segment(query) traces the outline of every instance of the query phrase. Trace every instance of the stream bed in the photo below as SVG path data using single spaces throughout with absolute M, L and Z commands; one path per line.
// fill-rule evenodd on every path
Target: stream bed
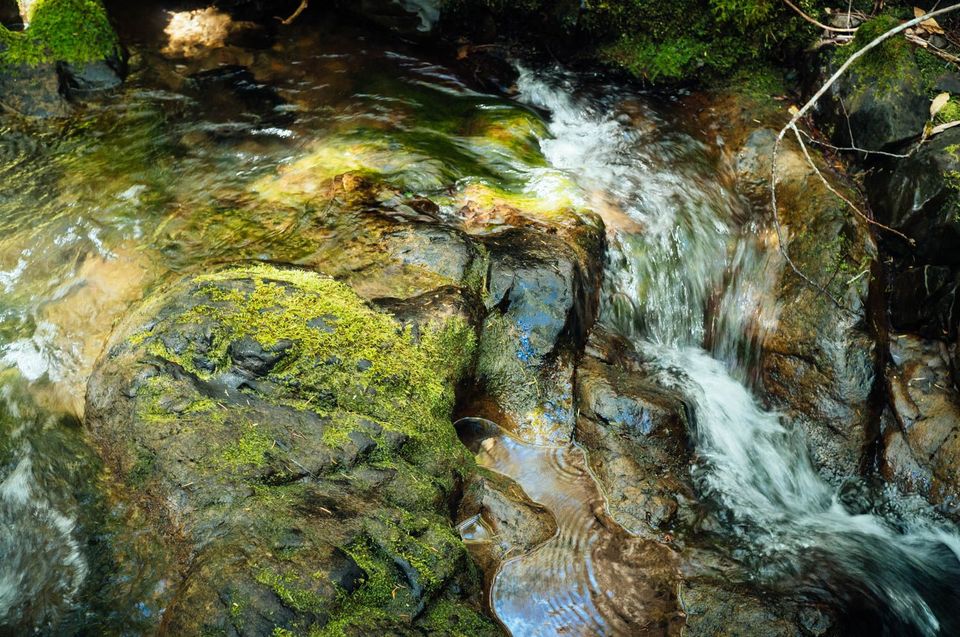
M 462 414 L 476 427 L 461 436 L 481 467 L 511 479 L 556 521 L 556 535 L 527 553 L 509 556 L 489 575 L 488 609 L 512 635 L 683 635 L 685 577 L 722 562 L 744 588 L 870 619 L 863 634 L 882 624 L 887 635 L 959 635 L 960 532 L 913 501 L 889 492 L 858 508 L 817 472 L 802 433 L 787 427 L 755 397 L 756 364 L 766 333 L 777 323 L 776 271 L 782 267 L 769 228 L 734 189 L 712 139 L 700 139 L 680 124 L 679 101 L 551 68 L 520 66 L 515 96 L 492 95 L 408 46 L 324 24 L 290 29 L 256 46 L 201 49 L 181 58 L 161 53 L 163 35 L 137 22 L 134 10 L 132 75 L 123 91 L 96 99 L 65 124 L 4 123 L 0 147 L 0 556 L 0 634 L 140 634 L 153 621 L 167 582 L 153 580 L 148 557 L 130 569 L 145 585 L 125 598 L 104 599 L 95 588 L 127 553 L 107 549 L 110 539 L 99 524 L 125 515 L 124 504 L 98 497 L 98 460 L 82 433 L 86 383 L 115 325 L 135 304 L 173 279 L 231 261 L 258 260 L 317 268 L 350 285 L 364 299 L 414 296 L 448 281 L 393 262 L 380 224 L 361 213 L 390 211 L 395 218 L 460 223 L 479 236 L 497 235 L 506 204 L 549 217 L 559 208 L 590 208 L 604 220 L 607 245 L 599 295 L 599 326 L 637 351 L 652 384 L 683 399 L 691 461 L 683 463 L 696 490 L 685 506 L 690 513 L 654 532 L 629 528 L 615 513 L 569 418 L 527 429 L 496 421 L 492 413 Z M 380 179 L 390 187 L 351 210 L 317 205 L 317 196 L 344 174 Z M 479 520 L 461 530 L 468 545 L 493 541 Z M 471 204 L 490 201 L 492 213 L 472 215 Z

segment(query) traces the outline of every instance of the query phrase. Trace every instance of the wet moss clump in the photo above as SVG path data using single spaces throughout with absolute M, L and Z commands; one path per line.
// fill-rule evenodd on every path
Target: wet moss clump
M 915 67 L 913 46 L 902 37 L 892 37 L 866 53 L 851 66 L 857 77 L 854 88 L 859 91 L 869 87 L 882 94 L 906 86 L 920 87 L 921 77 L 912 75 L 904 76 L 903 70 Z M 834 64 L 837 68 L 844 63 L 856 52 L 884 33 L 900 25 L 900 20 L 891 15 L 884 14 L 867 21 L 858 28 L 853 42 L 848 46 L 837 48 L 834 54 Z
M 37 0 L 33 6 L 28 17 L 29 26 L 22 32 L 13 32 L 0 25 L 0 42 L 4 50 L 0 53 L 0 65 L 35 65 L 54 62 L 64 62 L 79 64 L 101 60 L 116 55 L 120 43 L 110 23 L 105 9 L 99 0 Z

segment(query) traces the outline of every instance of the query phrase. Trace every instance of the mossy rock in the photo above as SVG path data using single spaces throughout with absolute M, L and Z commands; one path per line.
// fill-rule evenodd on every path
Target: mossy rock
M 12 32 L 0 26 L 0 42 L 4 49 L 0 54 L 0 65 L 37 65 L 55 62 L 63 62 L 71 64 L 84 64 L 116 56 L 118 52 L 119 42 L 100 0 L 35 0 L 27 17 L 29 25 L 23 32 Z
M 416 337 L 389 315 L 371 308 L 347 286 L 314 272 L 250 263 L 186 278 L 156 296 L 125 322 L 89 382 L 87 422 L 110 468 L 126 484 L 154 530 L 161 531 L 174 563 L 166 577 L 170 583 L 163 625 L 180 634 L 368 634 L 372 631 L 417 635 L 447 616 L 451 623 L 434 634 L 466 634 L 456 627 L 464 622 L 490 633 L 494 626 L 478 612 L 479 578 L 448 517 L 461 483 L 473 470 L 472 457 L 460 444 L 449 419 L 456 382 L 473 360 L 475 331 L 457 316 L 423 323 Z

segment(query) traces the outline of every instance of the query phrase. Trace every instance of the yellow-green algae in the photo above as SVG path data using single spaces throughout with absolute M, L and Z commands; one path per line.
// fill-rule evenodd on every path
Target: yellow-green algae
M 27 16 L 29 25 L 23 32 L 13 32 L 0 25 L 0 42 L 4 49 L 0 54 L 0 64 L 12 65 L 34 65 L 58 61 L 79 64 L 105 59 L 117 53 L 119 42 L 100 0 L 36 0 Z

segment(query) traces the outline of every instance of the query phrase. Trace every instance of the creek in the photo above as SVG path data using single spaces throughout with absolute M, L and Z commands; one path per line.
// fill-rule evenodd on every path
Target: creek
M 677 127 L 670 101 L 552 69 L 522 69 L 516 98 L 483 94 L 443 66 L 373 36 L 318 28 L 289 30 L 268 47 L 223 51 L 218 67 L 190 59 L 183 69 L 159 53 L 160 44 L 143 35 L 131 80 L 121 93 L 98 99 L 64 125 L 5 124 L 0 147 L 0 401 L 0 625 L 44 634 L 57 627 L 70 633 L 130 610 L 96 598 L 94 577 L 110 567 L 100 542 L 89 540 L 99 510 L 90 511 L 96 461 L 84 443 L 81 428 L 86 380 L 115 324 L 134 303 L 177 276 L 231 260 L 260 259 L 321 268 L 374 298 L 382 291 L 358 262 L 380 248 L 357 224 L 358 215 L 316 206 L 315 196 L 331 178 L 350 172 L 379 176 L 400 195 L 374 204 L 386 209 L 429 197 L 440 219 L 455 219 L 468 197 L 506 198 L 534 209 L 579 206 L 598 211 L 606 222 L 609 247 L 601 296 L 600 324 L 640 350 L 660 385 L 683 395 L 691 414 L 688 435 L 696 460 L 691 469 L 699 498 L 722 513 L 724 544 L 758 588 L 792 586 L 805 598 L 858 606 L 882 618 L 890 634 L 960 635 L 955 603 L 960 584 L 960 534 L 894 495 L 880 505 L 856 508 L 816 472 L 804 438 L 759 405 L 752 388 L 758 351 L 778 312 L 772 288 L 779 263 L 768 226 L 756 221 L 703 141 Z M 585 452 L 566 430 L 523 437 L 479 419 L 483 435 L 472 442 L 480 465 L 511 478 L 558 521 L 557 535 L 531 552 L 504 560 L 493 579 L 489 605 L 507 630 L 519 635 L 679 634 L 681 623 L 671 600 L 678 586 L 677 557 L 657 542 L 634 536 L 613 519 Z M 480 527 L 471 531 L 469 541 L 485 541 Z

